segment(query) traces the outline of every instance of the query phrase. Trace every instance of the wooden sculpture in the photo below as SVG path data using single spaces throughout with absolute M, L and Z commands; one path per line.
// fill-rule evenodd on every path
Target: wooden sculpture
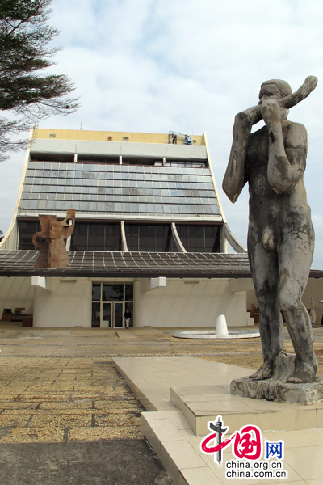
M 32 242 L 36 248 L 40 248 L 40 253 L 35 264 L 34 268 L 63 268 L 69 266 L 70 262 L 65 247 L 65 240 L 73 233 L 75 222 L 75 209 L 68 209 L 66 218 L 61 221 L 57 221 L 57 215 L 39 215 L 41 231 L 33 235 Z

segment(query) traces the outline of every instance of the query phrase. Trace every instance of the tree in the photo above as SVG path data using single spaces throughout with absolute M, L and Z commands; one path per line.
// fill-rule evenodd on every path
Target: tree
M 11 113 L 9 118 L 0 118 L 0 161 L 6 158 L 4 152 L 21 148 L 26 142 L 22 140 L 12 140 L 12 136 L 28 129 L 31 123 L 36 123 L 41 119 L 56 114 L 66 115 L 76 110 L 79 105 L 77 99 L 71 99 L 67 96 L 76 88 L 65 75 L 43 74 L 43 70 L 54 65 L 53 56 L 58 52 L 57 48 L 49 47 L 49 43 L 59 34 L 58 30 L 50 27 L 46 24 L 50 10 L 51 0 L 0 0 L 0 111 Z

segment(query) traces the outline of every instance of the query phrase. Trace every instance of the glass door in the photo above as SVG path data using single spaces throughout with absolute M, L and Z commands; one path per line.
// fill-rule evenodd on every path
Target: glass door
M 92 321 L 91 326 L 94 327 L 100 327 L 100 302 L 92 302 Z
M 114 303 L 114 314 L 113 312 L 114 318 L 114 327 L 120 328 L 124 326 L 124 322 L 123 313 L 124 315 L 123 307 L 123 303 L 115 302 Z
M 123 327 L 123 303 L 113 302 L 103 302 L 102 305 L 103 306 L 102 311 L 102 317 L 100 327 L 115 327 L 119 328 Z
M 102 311 L 102 317 L 100 327 L 112 327 L 113 325 L 113 313 L 114 315 L 113 308 L 113 303 L 111 302 L 103 302 L 102 305 L 103 306 Z
M 133 311 L 133 285 L 130 283 L 107 283 L 92 283 L 92 327 L 100 327 L 121 328 L 125 326 L 124 317 L 125 308 L 129 308 L 132 313 Z

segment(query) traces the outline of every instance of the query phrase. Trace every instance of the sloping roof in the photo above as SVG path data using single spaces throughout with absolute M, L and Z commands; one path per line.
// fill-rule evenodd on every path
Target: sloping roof
M 34 267 L 37 257 L 37 251 L 26 251 L 0 250 L 0 276 L 29 276 L 36 275 L 40 276 L 77 277 L 152 277 L 162 276 L 181 278 L 218 278 L 225 277 L 242 278 L 251 277 L 248 255 L 244 254 L 202 253 L 164 253 L 142 252 L 100 252 L 84 251 L 69 252 L 70 266 L 62 269 L 35 269 Z M 311 270 L 310 277 L 323 277 L 323 271 L 317 270 Z
M 132 217 L 166 217 L 172 220 L 180 220 L 184 218 L 201 218 L 212 221 L 223 222 L 210 170 L 209 168 L 167 167 L 107 164 L 102 163 L 34 162 L 30 161 L 27 165 L 22 194 L 19 205 L 18 217 L 50 213 L 63 214 L 68 209 L 76 209 L 78 218 L 86 216 L 124 219 Z
M 243 277 L 250 277 L 250 271 L 248 257 L 242 254 L 198 253 L 164 253 L 142 252 L 121 252 L 81 251 L 69 252 L 70 266 L 62 269 L 35 269 L 34 266 L 38 255 L 37 251 L 17 250 L 1 250 L 0 255 L 0 276 L 26 276 L 30 275 L 53 276 L 83 276 L 92 277 L 96 276 L 109 277 L 150 277 L 159 276 L 182 277 L 226 277 L 230 276 Z

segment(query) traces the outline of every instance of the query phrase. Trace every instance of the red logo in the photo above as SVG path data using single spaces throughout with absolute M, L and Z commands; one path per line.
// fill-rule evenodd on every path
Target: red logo
M 215 453 L 214 459 L 218 464 L 222 464 L 222 455 L 221 450 L 226 449 L 232 442 L 233 446 L 233 453 L 237 459 L 258 460 L 262 454 L 262 439 L 261 430 L 255 425 L 247 425 L 241 428 L 240 431 L 236 431 L 231 437 L 222 441 L 222 436 L 228 431 L 229 427 L 223 428 L 222 416 L 218 415 L 216 421 L 208 423 L 208 428 L 213 431 L 203 439 L 200 444 L 200 448 L 203 453 L 210 454 Z M 210 445 L 213 441 L 213 446 Z

